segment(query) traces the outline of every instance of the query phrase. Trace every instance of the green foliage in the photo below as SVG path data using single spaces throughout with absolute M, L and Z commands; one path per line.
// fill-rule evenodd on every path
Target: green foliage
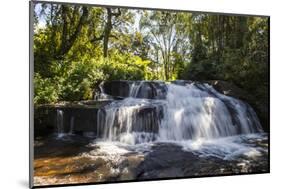
M 268 86 L 268 27 L 267 18 L 249 17 L 225 16 L 201 14 L 194 14 L 188 21 L 192 23 L 189 28 L 190 33 L 189 37 L 191 45 L 191 57 L 190 62 L 185 64 L 185 68 L 179 73 L 179 78 L 183 79 L 204 80 L 218 79 L 232 82 L 261 99 L 267 101 L 267 90 L 264 89 Z
M 58 101 L 74 101 L 92 98 L 93 91 L 98 83 L 104 78 L 103 72 L 91 61 L 83 62 L 71 62 L 57 61 L 52 63 L 51 68 L 53 77 L 49 78 L 42 78 L 37 72 L 35 75 L 35 96 L 34 100 L 35 104 L 48 103 L 54 103 Z
M 108 80 L 138 80 L 151 79 L 153 74 L 150 70 L 151 70 L 148 66 L 151 62 L 147 60 L 142 60 L 140 57 L 129 54 L 122 55 L 122 54 L 116 52 L 114 55 L 109 58 L 103 58 L 98 62 L 97 63 L 98 65 L 102 70 Z
M 254 94 L 261 99 L 267 99 L 268 75 L 268 19 L 264 17 L 250 17 L 195 13 L 167 12 L 169 11 L 134 10 L 119 8 L 88 7 L 42 3 L 37 3 L 42 10 L 35 12 L 34 57 L 35 74 L 34 78 L 35 92 L 34 100 L 35 104 L 91 99 L 98 84 L 104 80 L 173 80 L 177 79 L 208 80 L 218 79 L 230 81 Z M 39 27 L 40 21 L 44 20 L 46 25 Z
M 56 84 L 54 84 L 53 80 L 49 78 L 45 78 L 45 79 L 40 76 L 40 74 L 36 73 L 35 72 L 34 79 L 34 103 L 36 104 L 40 104 L 56 102 L 57 101 L 59 97 L 57 88 Z
M 59 72 L 61 71 L 60 69 L 62 69 L 62 75 L 57 79 L 62 82 L 60 82 L 60 92 L 61 90 L 60 98 L 64 100 L 70 101 L 87 99 L 91 99 L 93 91 L 97 84 L 104 78 L 104 74 L 101 71 L 93 62 L 89 61 L 84 61 L 86 62 L 74 62 L 66 63 L 62 64 L 65 65 L 69 64 L 65 72 L 64 69 L 65 68 L 61 68 L 57 71 Z
M 150 61 L 144 60 L 137 56 L 129 55 L 122 55 L 119 53 L 115 53 L 115 55 L 110 58 L 104 58 L 87 60 L 79 62 L 71 61 L 53 61 L 50 66 L 50 70 L 52 77 L 48 78 L 42 78 L 39 73 L 35 73 L 35 97 L 34 101 L 36 104 L 47 103 L 53 103 L 59 101 L 75 101 L 79 100 L 92 99 L 94 91 L 99 83 L 104 80 L 138 80 L 151 79 L 153 74 L 149 68 Z

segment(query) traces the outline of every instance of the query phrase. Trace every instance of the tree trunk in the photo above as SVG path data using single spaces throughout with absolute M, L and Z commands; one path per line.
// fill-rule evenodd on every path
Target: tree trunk
M 78 36 L 81 31 L 83 25 L 86 21 L 88 16 L 88 9 L 85 7 L 82 8 L 83 13 L 82 14 L 80 17 L 79 21 L 74 30 L 73 34 L 71 36 L 71 30 L 72 30 L 70 22 L 69 24 L 69 19 L 67 15 L 69 10 L 66 5 L 62 5 L 62 10 L 63 28 L 61 40 L 61 44 L 59 50 L 56 54 L 56 59 L 60 59 L 63 58 L 64 55 L 68 53 L 71 48 L 76 40 Z
M 104 57 L 107 57 L 108 55 L 108 48 L 109 38 L 112 28 L 112 12 L 110 8 L 107 8 L 107 20 L 104 31 L 103 47 L 103 53 Z

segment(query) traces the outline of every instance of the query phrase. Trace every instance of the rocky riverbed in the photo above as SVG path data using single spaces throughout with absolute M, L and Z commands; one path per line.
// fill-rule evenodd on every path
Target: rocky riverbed
M 171 142 L 167 141 L 162 141 L 131 145 L 114 142 L 101 141 L 87 136 L 69 135 L 58 138 L 57 136 L 53 135 L 46 137 L 37 138 L 34 145 L 35 154 L 34 161 L 34 180 L 35 186 L 68 184 L 83 183 L 93 183 L 115 181 L 148 180 L 154 179 L 184 177 L 190 177 L 222 175 L 249 173 L 264 173 L 269 171 L 268 158 L 268 143 L 267 134 L 260 134 L 258 135 L 250 135 L 227 137 L 219 140 L 202 142 L 198 141 Z M 223 148 L 224 144 L 223 141 L 226 141 L 227 147 Z

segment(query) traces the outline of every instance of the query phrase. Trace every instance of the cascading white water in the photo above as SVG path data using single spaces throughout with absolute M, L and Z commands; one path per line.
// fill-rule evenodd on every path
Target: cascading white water
M 130 86 L 129 97 L 133 97 L 136 98 L 140 90 L 140 88 L 144 82 L 142 81 L 138 82 L 133 82 Z
M 64 134 L 64 132 L 63 123 L 64 125 L 63 120 L 63 111 L 61 110 L 57 110 L 57 135 L 59 138 L 63 136 Z
M 239 134 L 258 133 L 263 132 L 263 130 L 258 118 L 251 106 L 244 102 L 240 100 L 227 96 L 223 95 L 215 90 L 214 88 L 209 85 L 204 84 L 204 88 L 208 90 L 214 95 L 230 107 L 235 115 L 234 119 L 235 117 L 236 122 L 239 122 L 234 126 L 238 126 L 238 130 L 240 130 Z
M 112 97 L 104 92 L 103 84 L 102 82 L 99 86 L 99 88 L 100 92 L 95 94 L 94 99 L 97 100 L 111 100 L 112 98 Z
M 159 140 L 174 140 L 178 141 L 183 140 L 204 138 L 207 139 L 230 136 L 240 134 L 245 134 L 263 131 L 255 114 L 252 109 L 241 101 L 221 94 L 216 91 L 210 86 L 206 84 L 202 85 L 206 88 L 205 92 L 192 83 L 185 86 L 171 84 L 168 85 L 167 102 L 164 109 L 164 114 L 159 131 Z M 234 112 L 230 112 L 224 101 L 228 101 L 233 106 L 235 106 Z M 233 119 L 236 119 L 238 123 L 234 123 Z M 211 95 L 207 88 L 212 92 Z
M 239 100 L 221 94 L 207 84 L 198 84 L 190 83 L 183 86 L 174 84 L 166 84 L 167 90 L 166 95 L 166 99 L 150 99 L 136 98 L 140 91 L 144 82 L 132 83 L 129 94 L 131 96 L 120 101 L 115 101 L 103 108 L 98 114 L 98 135 L 105 140 L 114 141 L 118 141 L 132 144 L 145 142 L 149 142 L 153 140 L 164 141 L 182 141 L 187 140 L 210 139 L 231 136 L 239 134 L 245 134 L 262 132 L 261 126 L 255 113 L 250 106 Z M 144 108 L 148 108 L 149 114 L 146 109 L 144 116 L 141 113 Z
M 155 138 L 155 134 L 152 131 L 156 129 L 152 127 L 158 123 L 154 122 L 155 115 L 151 112 L 146 113 L 145 117 L 140 115 L 141 110 L 145 110 L 147 107 L 151 108 L 152 104 L 146 99 L 138 99 L 130 97 L 121 101 L 113 102 L 105 107 L 104 109 L 98 111 L 98 135 L 102 138 L 106 140 L 113 141 L 117 140 L 126 143 L 134 144 L 137 143 L 150 142 Z
M 228 112 L 226 107 L 219 99 L 211 97 L 205 92 L 198 89 L 194 85 L 189 85 L 186 87 L 172 84 L 168 86 L 167 102 L 163 118 L 159 135 L 162 140 L 178 140 L 204 138 L 212 138 L 222 136 L 232 135 L 237 133 L 231 121 L 231 116 Z

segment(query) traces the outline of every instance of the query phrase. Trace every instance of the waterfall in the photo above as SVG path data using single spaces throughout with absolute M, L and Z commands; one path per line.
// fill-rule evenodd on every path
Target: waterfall
M 56 119 L 57 123 L 56 121 L 57 129 L 57 137 L 59 138 L 63 136 L 64 134 L 64 127 L 63 127 L 64 125 L 63 120 L 64 122 L 63 118 L 64 120 L 63 113 L 64 115 L 63 111 L 58 109 L 57 112 L 57 121 Z
M 114 141 L 118 141 L 132 144 L 148 142 L 156 140 L 163 141 L 179 141 L 205 139 L 212 139 L 242 134 L 246 134 L 262 132 L 262 128 L 256 115 L 252 108 L 246 103 L 242 101 L 222 94 L 218 92 L 211 86 L 207 84 L 197 84 L 192 82 L 183 84 L 167 84 L 156 82 L 133 82 L 130 86 L 129 93 L 129 97 L 111 103 L 98 111 L 98 136 L 104 140 Z M 150 93 L 149 95 L 144 93 Z
M 132 97 L 136 98 L 140 90 L 140 88 L 144 82 L 145 81 L 142 81 L 138 82 L 133 82 L 130 87 L 129 96 Z
M 126 143 L 134 144 L 136 143 L 149 142 L 155 139 L 155 134 L 158 130 L 157 126 L 158 126 L 157 105 L 153 106 L 149 100 L 143 99 L 138 99 L 129 97 L 119 102 L 113 102 L 98 111 L 98 136 L 104 139 L 108 140 L 113 141 L 117 140 Z
M 162 140 L 174 140 L 178 141 L 182 140 L 203 138 L 208 139 L 230 136 L 240 134 L 244 134 L 260 132 L 262 131 L 261 126 L 255 113 L 250 106 L 239 100 L 221 94 L 216 91 L 210 86 L 206 84 L 199 87 L 194 84 L 188 84 L 185 86 L 170 84 L 168 87 L 167 102 L 164 109 L 164 114 L 159 133 L 159 138 Z
M 103 84 L 105 83 L 101 82 L 98 87 L 99 91 L 100 92 L 95 93 L 94 99 L 97 100 L 111 100 L 112 98 L 112 97 L 104 92 L 104 89 Z

